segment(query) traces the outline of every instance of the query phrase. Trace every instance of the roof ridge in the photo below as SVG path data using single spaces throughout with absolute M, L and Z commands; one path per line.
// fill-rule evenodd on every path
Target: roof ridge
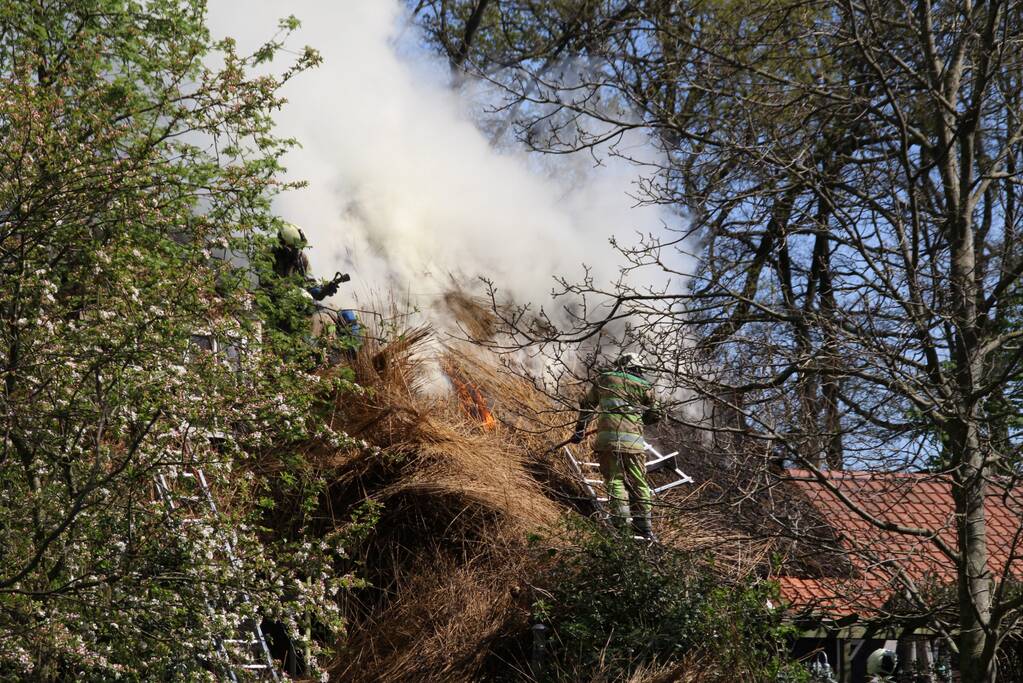
M 923 479 L 940 480 L 947 479 L 951 474 L 942 472 L 919 472 L 864 470 L 824 470 L 820 472 L 828 479 L 882 478 L 901 479 Z M 818 474 L 808 469 L 796 468 L 787 468 L 783 470 L 788 479 L 814 481 L 818 480 Z

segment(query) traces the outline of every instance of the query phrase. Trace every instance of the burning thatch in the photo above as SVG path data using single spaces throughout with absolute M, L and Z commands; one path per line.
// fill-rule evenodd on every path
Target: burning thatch
M 450 363 L 445 363 L 444 368 L 445 374 L 453 386 L 465 412 L 470 417 L 478 421 L 484 430 L 491 431 L 497 427 L 497 422 L 487 400 L 478 386 L 469 381 Z
M 369 338 L 352 365 L 362 394 L 340 393 L 323 413 L 328 425 L 357 439 L 363 446 L 340 448 L 317 441 L 305 446 L 306 457 L 331 478 L 320 517 L 342 521 L 366 499 L 382 504 L 381 516 L 369 538 L 353 552 L 369 585 L 348 607 L 349 635 L 332 670 L 335 680 L 364 681 L 476 680 L 489 663 L 496 644 L 528 632 L 532 577 L 537 575 L 538 554 L 528 548 L 530 535 L 556 539 L 567 517 L 592 510 L 562 456 L 549 448 L 567 436 L 575 415 L 483 349 L 467 344 L 440 344 L 427 328 L 413 329 L 384 345 Z M 661 509 L 661 536 L 670 544 L 685 548 L 712 546 L 721 531 L 705 518 L 682 514 L 674 503 L 688 494 L 676 489 Z M 438 368 L 447 381 L 438 381 Z

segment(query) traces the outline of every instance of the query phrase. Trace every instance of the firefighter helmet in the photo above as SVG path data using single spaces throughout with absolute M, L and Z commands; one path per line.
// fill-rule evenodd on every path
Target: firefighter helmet
M 631 368 L 642 368 L 645 363 L 643 358 L 638 352 L 626 352 L 620 356 L 617 362 L 617 366 L 624 369 Z
M 291 223 L 285 222 L 278 231 L 278 239 L 285 245 L 297 249 L 302 249 L 307 245 L 307 241 L 303 231 L 297 226 Z
M 894 674 L 897 667 L 898 661 L 897 653 L 891 650 L 880 648 L 871 653 L 867 660 L 867 674 L 870 675 L 890 676 Z

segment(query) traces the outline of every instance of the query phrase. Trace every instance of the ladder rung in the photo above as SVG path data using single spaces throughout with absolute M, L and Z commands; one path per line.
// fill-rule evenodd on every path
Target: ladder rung
M 685 484 L 692 483 L 693 480 L 687 476 L 687 477 L 680 479 L 668 484 L 658 487 L 654 489 L 655 493 L 660 493 L 671 489 L 678 486 Z
M 677 451 L 668 455 L 662 456 L 646 463 L 646 468 L 649 473 L 659 468 L 664 466 L 668 462 L 673 460 L 677 454 Z
M 250 626 L 231 631 L 242 636 L 251 630 L 254 636 L 219 639 L 215 646 L 218 656 L 226 667 L 231 681 L 237 681 L 241 676 L 241 671 L 268 672 L 257 676 L 261 681 L 268 677 L 276 682 L 281 680 L 275 669 L 259 624 L 248 619 Z M 172 513 L 190 504 L 199 504 L 207 510 L 216 513 L 217 509 L 202 470 L 185 471 L 175 468 L 155 476 L 156 488 L 167 510 Z M 181 495 L 167 484 L 167 478 L 193 480 L 189 490 L 193 495 Z M 180 517 L 176 520 L 181 524 L 193 524 L 207 522 L 206 517 L 194 516 L 201 513 L 193 509 L 190 516 Z M 223 541 L 223 549 L 234 566 L 240 565 L 229 539 Z M 213 604 L 207 599 L 206 608 L 213 613 Z M 248 596 L 242 594 L 243 602 L 249 602 Z M 253 663 L 262 658 L 265 663 Z

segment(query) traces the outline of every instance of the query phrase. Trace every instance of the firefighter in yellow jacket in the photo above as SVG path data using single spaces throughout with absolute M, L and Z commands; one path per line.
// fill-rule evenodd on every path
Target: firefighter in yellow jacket
M 633 530 L 649 540 L 655 540 L 651 522 L 651 505 L 652 491 L 647 481 L 644 426 L 656 423 L 661 419 L 651 383 L 643 377 L 643 364 L 638 354 L 624 353 L 612 367 L 601 373 L 580 404 L 580 411 L 572 442 L 579 443 L 583 440 L 587 426 L 591 420 L 596 419 L 597 432 L 594 448 L 605 483 L 614 524 L 623 531 L 628 529 L 630 516 Z

